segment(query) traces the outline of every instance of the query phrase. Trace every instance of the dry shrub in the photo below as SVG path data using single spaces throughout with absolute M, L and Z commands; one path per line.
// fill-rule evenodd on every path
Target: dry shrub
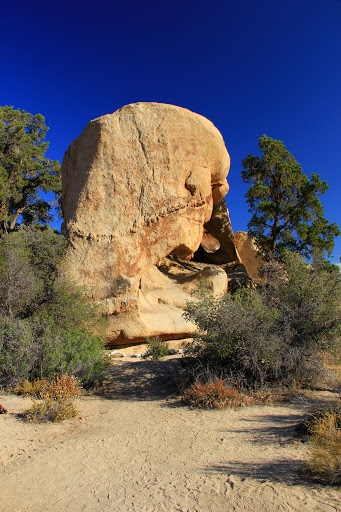
M 341 485 L 341 406 L 340 402 L 334 408 L 330 408 L 317 417 L 313 419 L 308 426 L 308 430 L 311 436 L 311 452 L 307 464 L 310 474 L 313 478 L 326 483 Z
M 30 396 L 42 399 L 65 400 L 79 397 L 81 390 L 81 386 L 79 381 L 76 377 L 67 375 L 55 375 L 50 381 L 43 379 L 39 379 L 32 382 L 26 380 L 21 384 L 17 385 L 15 388 L 15 393 L 26 396 Z
M 205 409 L 221 409 L 227 407 L 238 407 L 244 405 L 250 405 L 253 401 L 252 395 L 247 395 L 236 388 L 226 386 L 226 381 L 218 378 L 217 379 L 204 383 L 197 381 L 185 390 L 182 397 L 183 402 L 193 407 L 197 407 Z
M 57 422 L 74 417 L 78 413 L 71 399 L 77 398 L 80 394 L 81 390 L 80 382 L 76 377 L 67 375 L 56 375 L 49 381 L 45 379 L 41 379 L 31 382 L 26 380 L 15 388 L 16 393 L 41 399 L 38 401 L 33 401 L 31 408 L 24 412 L 23 416 L 26 421 L 35 422 Z
M 61 399 L 66 400 L 73 398 L 77 398 L 80 394 L 81 390 L 81 386 L 79 381 L 75 376 L 61 375 L 62 376 L 55 375 L 49 383 L 50 385 L 47 392 L 51 398 L 57 400 Z
M 23 413 L 24 419 L 29 422 L 58 422 L 75 417 L 77 414 L 77 410 L 72 401 L 68 400 L 66 401 L 62 399 L 55 400 L 51 399 L 45 399 L 38 402 L 34 401 L 30 409 L 29 409 Z
M 43 398 L 46 392 L 46 390 L 49 384 L 46 379 L 40 379 L 32 382 L 28 380 L 25 380 L 21 383 L 16 385 L 14 389 L 14 393 L 18 395 L 22 395 L 26 397 L 30 396 L 38 398 Z

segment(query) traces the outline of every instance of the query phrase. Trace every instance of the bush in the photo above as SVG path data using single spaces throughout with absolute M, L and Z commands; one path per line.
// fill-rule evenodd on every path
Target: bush
M 15 393 L 26 396 L 30 396 L 42 399 L 65 400 L 78 397 L 81 392 L 81 386 L 79 380 L 73 376 L 65 375 L 56 375 L 49 381 L 46 379 L 39 379 L 32 382 L 25 380 L 22 384 L 18 384 L 14 389 Z
M 77 414 L 77 410 L 74 405 L 71 401 L 66 401 L 62 399 L 57 400 L 49 399 L 45 399 L 39 402 L 34 402 L 30 409 L 29 409 L 23 413 L 23 417 L 26 421 L 31 422 L 58 422 L 75 417 Z
M 145 358 L 150 358 L 154 361 L 158 361 L 158 360 L 162 359 L 168 355 L 168 347 L 166 342 L 157 337 L 154 338 L 147 338 L 146 341 L 148 348 L 146 352 L 143 356 Z
M 0 386 L 6 388 L 10 388 L 18 382 L 28 378 L 32 364 L 34 364 L 34 347 L 36 342 L 31 328 L 28 322 L 18 319 L 0 316 Z
M 38 347 L 36 347 L 36 357 L 30 368 L 28 380 L 33 380 L 44 376 L 48 378 L 55 374 L 71 374 L 79 378 L 84 386 L 88 387 L 101 377 L 105 367 L 105 361 L 102 354 L 103 344 L 101 338 L 95 335 L 81 326 L 77 328 L 70 327 L 63 329 L 52 316 L 46 316 L 35 319 L 35 333 L 40 342 Z
M 85 387 L 89 387 L 102 379 L 106 367 L 106 363 L 103 354 L 103 344 L 101 338 L 82 328 L 70 328 L 63 329 L 52 316 L 42 314 L 23 320 L 0 317 L 0 385 L 6 388 L 12 388 L 17 384 L 25 380 L 32 381 L 43 377 L 49 378 L 56 374 L 68 374 L 73 375 L 79 379 Z
M 226 387 L 226 381 L 218 378 L 217 378 L 209 382 L 203 383 L 197 381 L 186 389 L 182 397 L 182 401 L 188 405 L 195 407 L 207 409 L 221 409 L 227 407 L 237 407 L 243 405 L 250 404 L 252 401 L 251 397 L 246 395 L 236 388 Z
M 41 379 L 31 382 L 26 380 L 21 385 L 17 385 L 15 389 L 15 393 L 40 399 L 40 401 L 34 400 L 32 406 L 23 413 L 23 417 L 26 421 L 39 422 L 58 422 L 76 416 L 77 410 L 71 400 L 78 397 L 81 391 L 81 387 L 79 381 L 75 377 L 66 375 L 56 375 L 51 380 Z
M 311 436 L 311 446 L 310 455 L 307 464 L 310 475 L 315 479 L 326 483 L 341 485 L 341 410 L 340 401 L 334 409 L 330 408 L 312 420 L 308 426 L 308 430 Z
M 63 256 L 66 243 L 64 237 L 49 229 L 20 230 L 4 236 L 0 239 L 0 387 L 11 388 L 25 380 L 32 381 L 43 378 L 49 379 L 56 374 L 68 374 L 78 377 L 84 386 L 88 387 L 102 380 L 106 365 L 102 355 L 103 346 L 100 334 L 102 330 L 102 318 L 101 311 L 85 299 L 83 291 L 66 282 L 58 270 Z
M 15 232 L 2 236 L 0 240 L 0 311 L 3 315 L 18 318 L 26 318 L 35 312 L 52 299 L 55 281 L 58 277 L 58 268 L 61 262 L 66 244 L 65 238 L 51 229 L 20 229 Z
M 278 312 L 267 306 L 260 294 L 253 290 L 240 289 L 233 296 L 228 294 L 221 300 L 217 300 L 212 297 L 205 297 L 200 301 L 198 310 L 196 302 L 187 306 L 187 317 L 196 323 L 200 330 L 200 336 L 193 345 L 188 347 L 187 352 L 200 358 L 204 364 L 209 365 L 213 373 L 219 374 L 237 387 L 259 387 L 279 375 L 281 363 L 280 357 L 282 341 L 274 328 Z
M 315 377 L 322 370 L 321 353 L 339 348 L 339 339 L 341 328 L 341 274 L 336 268 L 323 266 L 317 261 L 315 266 L 308 266 L 298 254 L 286 253 L 282 263 L 276 262 L 267 263 L 263 269 L 263 284 L 256 289 L 239 289 L 234 295 L 228 294 L 219 300 L 212 297 L 207 290 L 202 291 L 198 302 L 189 302 L 185 314 L 186 318 L 198 326 L 199 334 L 195 342 L 187 348 L 187 353 L 200 359 L 203 365 L 208 365 L 215 374 L 227 380 L 231 385 L 255 389 L 268 385 L 290 385 L 294 382 L 303 382 Z

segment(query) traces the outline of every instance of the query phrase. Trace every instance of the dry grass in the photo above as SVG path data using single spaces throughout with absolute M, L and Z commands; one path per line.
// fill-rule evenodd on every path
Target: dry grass
M 43 398 L 45 394 L 49 382 L 45 379 L 41 379 L 33 381 L 33 382 L 26 380 L 19 384 L 14 388 L 14 393 L 18 395 L 22 395 L 26 397 L 31 396 L 29 397 Z
M 341 401 L 339 400 L 332 408 L 330 405 L 328 409 L 313 419 L 308 426 L 308 430 L 311 436 L 311 446 L 310 455 L 307 464 L 310 474 L 313 478 L 325 483 L 341 485 Z

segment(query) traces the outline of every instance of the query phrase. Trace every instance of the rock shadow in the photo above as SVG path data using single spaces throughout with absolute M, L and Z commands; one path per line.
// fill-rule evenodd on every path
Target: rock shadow
M 238 430 L 234 429 L 228 432 L 247 433 L 253 434 L 253 439 L 252 443 L 262 446 L 277 445 L 282 445 L 295 441 L 306 442 L 306 429 L 304 429 L 304 423 L 307 418 L 307 413 L 303 411 L 300 411 L 294 414 L 282 415 L 265 415 L 261 417 L 246 419 L 243 420 L 243 430 Z M 251 425 L 256 421 L 262 425 L 256 428 Z
M 306 432 L 302 427 L 307 417 L 307 411 L 303 410 L 293 413 L 285 414 L 271 414 L 243 419 L 243 428 L 239 430 L 235 429 L 224 430 L 221 432 L 232 433 L 249 433 L 252 438 L 251 443 L 264 447 L 273 446 L 284 446 L 291 443 L 298 443 L 307 441 Z M 205 471 L 216 473 L 226 473 L 229 477 L 232 475 L 242 478 L 251 478 L 261 483 L 266 482 L 277 482 L 285 483 L 290 485 L 307 484 L 305 472 L 305 463 L 301 461 L 292 459 L 276 459 L 271 461 L 259 462 L 251 462 L 230 461 L 224 464 L 213 465 L 205 468 Z
M 104 385 L 102 396 L 106 399 L 115 400 L 132 400 L 147 401 L 164 399 L 175 398 L 178 390 L 179 374 L 181 367 L 181 359 L 174 357 L 161 361 L 137 360 L 121 360 L 113 362 Z
M 303 461 L 283 459 L 280 459 L 262 463 L 259 463 L 231 461 L 224 465 L 214 465 L 204 468 L 205 472 L 214 473 L 223 473 L 227 475 L 232 482 L 233 480 L 233 476 L 237 476 L 242 479 L 251 478 L 260 483 L 270 482 L 277 483 L 284 483 L 288 485 L 310 485 L 304 475 L 305 466 Z

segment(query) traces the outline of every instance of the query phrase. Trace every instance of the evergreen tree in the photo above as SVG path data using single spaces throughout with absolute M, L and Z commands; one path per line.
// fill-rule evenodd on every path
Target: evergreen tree
M 319 196 L 325 193 L 328 188 L 327 182 L 321 180 L 319 175 L 312 173 L 310 178 L 304 174 L 300 165 L 288 151 L 282 142 L 263 135 L 259 140 L 259 147 L 262 153 L 261 157 L 250 154 L 243 161 L 242 180 L 250 186 L 246 196 L 249 209 L 252 216 L 248 226 L 249 235 L 255 238 L 263 256 L 268 257 L 279 257 L 283 249 L 288 249 L 309 258 L 316 252 L 326 252 L 329 256 L 334 246 L 334 239 L 341 233 L 336 223 L 329 223 L 324 216 L 324 211 Z
M 0 110 L 0 236 L 7 232 L 13 231 L 19 221 L 25 224 L 41 223 L 45 224 L 52 219 L 51 214 L 51 205 L 40 196 L 39 192 L 52 192 L 57 195 L 61 193 L 60 166 L 58 162 L 45 157 L 49 144 L 44 140 L 48 130 L 44 118 L 41 114 L 33 115 L 23 110 L 17 110 L 9 106 L 2 106 Z

